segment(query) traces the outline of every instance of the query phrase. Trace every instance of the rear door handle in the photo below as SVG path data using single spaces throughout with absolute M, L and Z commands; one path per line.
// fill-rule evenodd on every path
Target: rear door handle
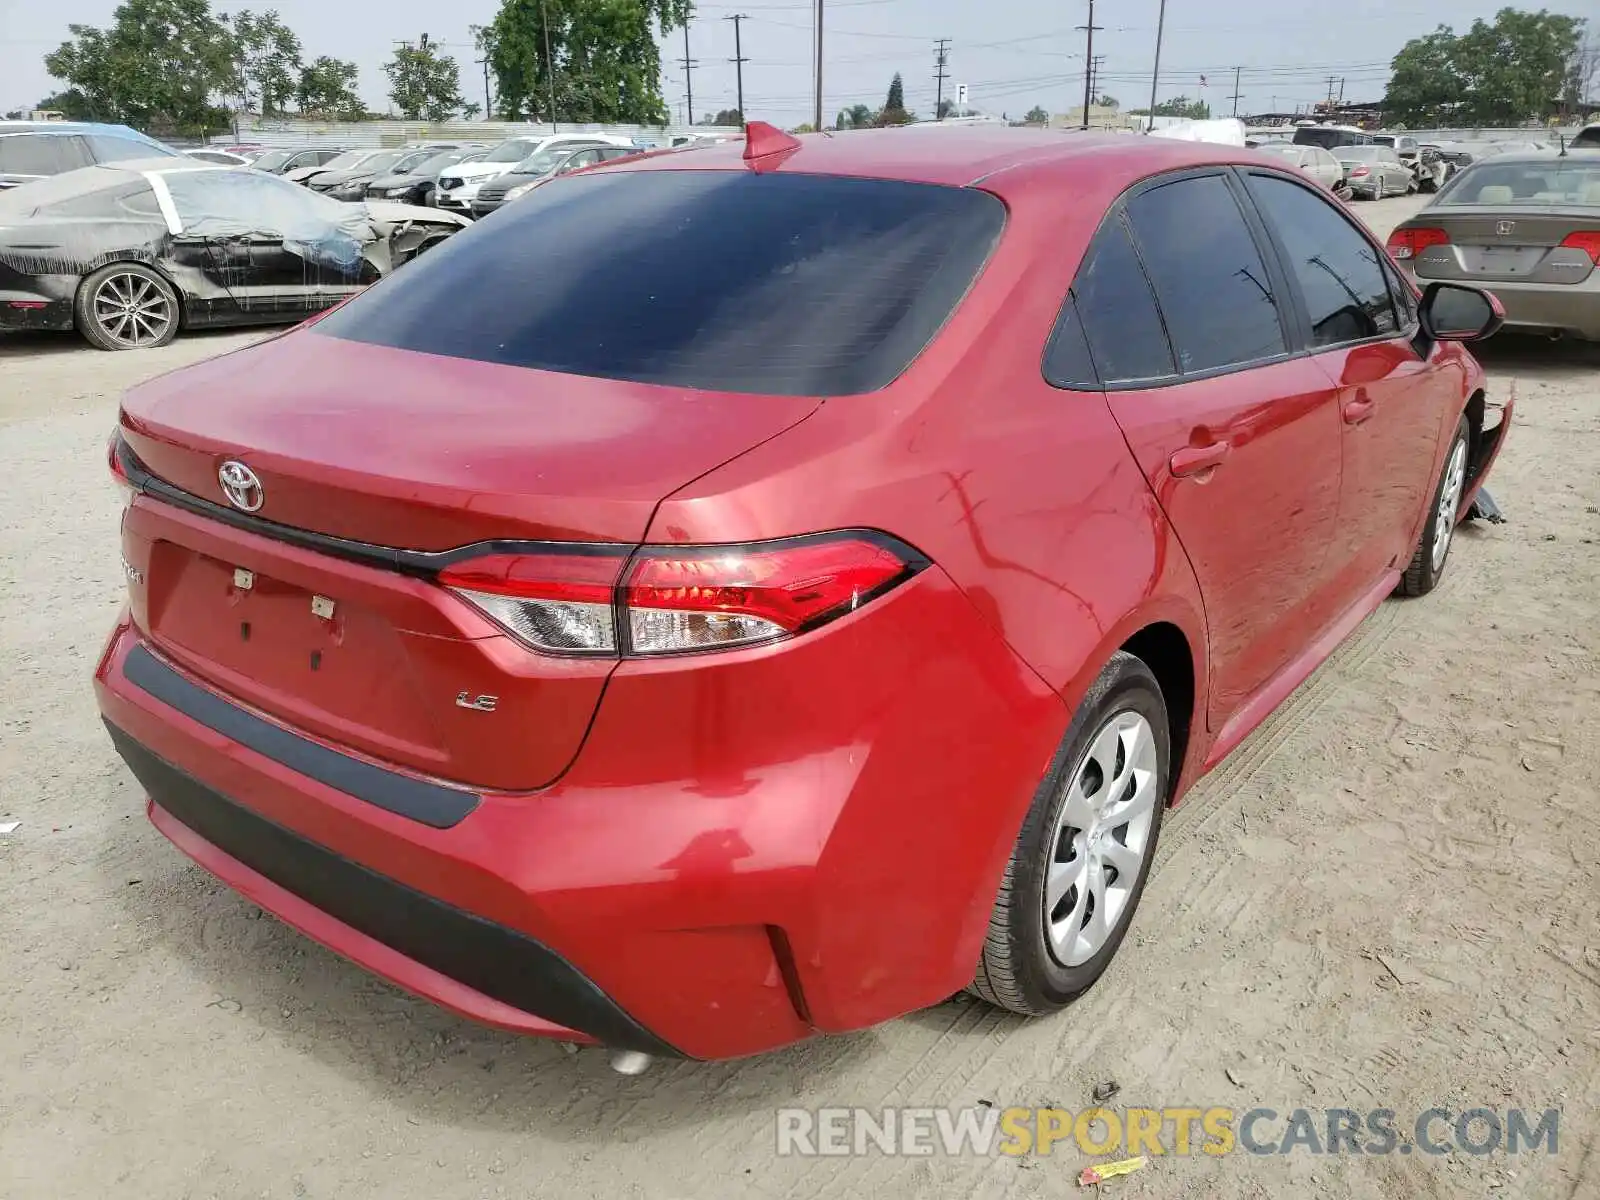
M 1364 395 L 1359 395 L 1344 404 L 1342 411 L 1344 420 L 1347 424 L 1359 425 L 1371 416 L 1375 406 L 1375 402 Z
M 1191 477 L 1208 471 L 1222 464 L 1230 453 L 1231 446 L 1226 441 L 1203 446 L 1190 446 L 1177 451 L 1171 457 L 1169 466 L 1173 477 Z

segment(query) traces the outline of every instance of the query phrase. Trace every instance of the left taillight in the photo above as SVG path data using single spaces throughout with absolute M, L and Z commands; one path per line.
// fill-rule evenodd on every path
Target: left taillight
M 653 656 L 758 645 L 802 633 L 863 607 L 916 574 L 927 560 L 894 538 L 866 531 L 848 531 L 744 545 L 642 547 L 632 552 L 604 547 L 540 548 L 517 554 L 492 554 L 453 565 L 440 573 L 438 580 L 535 650 L 554 653 Z
M 1450 244 L 1450 237 L 1444 229 L 1430 227 L 1400 228 L 1392 232 L 1387 241 L 1387 249 L 1396 260 L 1403 261 L 1413 259 L 1432 246 Z

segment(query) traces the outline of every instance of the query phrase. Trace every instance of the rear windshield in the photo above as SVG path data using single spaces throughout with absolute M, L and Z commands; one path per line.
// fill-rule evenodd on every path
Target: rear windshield
M 1589 161 L 1573 156 L 1530 162 L 1489 162 L 1471 167 L 1456 177 L 1434 203 L 1441 205 L 1510 204 L 1600 207 L 1600 159 Z
M 660 170 L 581 174 L 556 180 L 406 266 L 396 277 L 342 307 L 314 326 L 315 333 L 416 351 L 605 378 L 723 391 L 791 395 L 854 395 L 886 386 L 918 355 L 959 303 L 995 244 L 1005 221 L 1000 200 L 974 189 L 888 181 L 774 173 Z

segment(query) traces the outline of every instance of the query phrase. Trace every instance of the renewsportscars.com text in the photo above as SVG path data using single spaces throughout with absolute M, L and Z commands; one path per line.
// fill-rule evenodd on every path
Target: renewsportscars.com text
M 1062 1108 L 854 1108 L 780 1109 L 777 1114 L 776 1149 L 779 1156 L 967 1156 L 1049 1154 L 1061 1146 L 1088 1156 L 1279 1154 L 1339 1155 L 1541 1153 L 1553 1155 L 1558 1152 L 1560 1110 L 1430 1108 L 1408 1116 L 1391 1109 L 1298 1108 L 1284 1112 L 1262 1107 L 1240 1110 L 1225 1107 L 1177 1106 L 1162 1108 L 1088 1108 L 1075 1113 Z

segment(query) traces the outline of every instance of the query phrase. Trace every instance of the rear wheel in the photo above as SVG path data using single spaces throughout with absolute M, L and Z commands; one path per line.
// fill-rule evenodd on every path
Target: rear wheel
M 105 351 L 160 347 L 172 341 L 179 329 L 180 315 L 177 293 L 157 271 L 137 263 L 114 263 L 94 273 L 80 285 L 74 301 L 75 325 L 91 344 Z
M 1396 590 L 1400 595 L 1417 596 L 1426 594 L 1436 587 L 1447 563 L 1466 482 L 1470 428 L 1464 416 L 1459 422 L 1434 493 L 1428 519 L 1422 531 L 1410 565 L 1406 569 Z
M 1060 1009 L 1100 978 L 1118 949 L 1143 891 L 1155 851 L 1168 784 L 1170 746 L 1167 713 L 1159 685 L 1147 666 L 1133 655 L 1118 652 L 1096 680 L 1073 719 L 1055 759 L 1028 812 L 1004 874 L 971 990 L 992 1004 L 1025 1015 L 1043 1015 Z

